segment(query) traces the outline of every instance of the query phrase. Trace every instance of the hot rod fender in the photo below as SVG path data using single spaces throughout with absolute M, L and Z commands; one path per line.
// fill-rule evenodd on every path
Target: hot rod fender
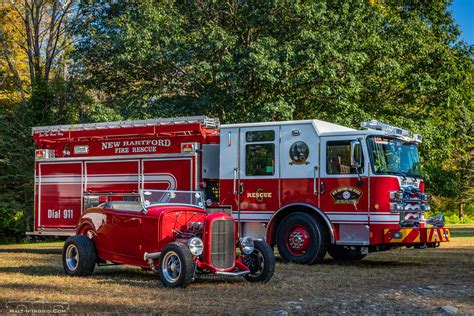
M 299 212 L 306 213 L 312 216 L 321 220 L 325 223 L 328 229 L 330 236 L 331 244 L 335 244 L 335 238 L 334 229 L 328 217 L 320 210 L 314 206 L 306 203 L 293 203 L 285 206 L 273 214 L 267 226 L 266 235 L 266 242 L 272 246 L 276 245 L 276 232 L 279 224 L 283 218 L 290 214 L 294 212 Z

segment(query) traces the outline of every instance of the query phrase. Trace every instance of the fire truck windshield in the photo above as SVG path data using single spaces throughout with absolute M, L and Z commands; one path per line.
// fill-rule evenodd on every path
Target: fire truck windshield
M 141 190 L 140 194 L 142 206 L 145 209 L 149 208 L 153 206 L 167 204 L 194 206 L 204 208 L 204 202 L 202 193 L 198 191 L 187 191 L 165 190 Z
M 399 139 L 379 136 L 370 136 L 367 141 L 368 143 L 368 149 L 373 170 L 375 174 L 392 174 L 406 176 L 419 177 L 421 176 L 420 163 L 417 144 L 403 141 Z

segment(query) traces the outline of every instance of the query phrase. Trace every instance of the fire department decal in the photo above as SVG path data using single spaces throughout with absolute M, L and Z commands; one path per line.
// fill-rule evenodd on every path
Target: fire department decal
M 247 198 L 256 198 L 254 199 L 258 202 L 264 202 L 262 201 L 266 198 L 270 198 L 272 197 L 272 193 L 270 192 L 264 192 L 263 189 L 260 188 L 255 191 L 257 192 L 251 192 L 247 193 Z
M 120 141 L 102 142 L 101 147 L 102 151 L 107 150 L 113 149 L 115 154 L 141 153 L 152 153 L 156 152 L 158 147 L 171 147 L 171 140 L 167 139 L 147 139 L 145 140 L 126 140 Z
M 309 149 L 308 145 L 304 142 L 300 141 L 297 141 L 291 145 L 289 152 L 289 155 L 292 161 L 288 164 L 292 165 L 296 165 L 309 164 L 307 161 L 309 154 Z
M 334 200 L 336 204 L 351 204 L 358 203 L 359 200 L 363 193 L 362 191 L 354 187 L 339 187 L 335 189 L 330 193 Z

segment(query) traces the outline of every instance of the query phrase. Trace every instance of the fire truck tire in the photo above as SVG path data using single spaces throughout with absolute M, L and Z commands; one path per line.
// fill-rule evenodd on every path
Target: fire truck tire
M 256 282 L 265 283 L 269 281 L 272 277 L 274 273 L 275 269 L 275 259 L 273 251 L 271 247 L 266 243 L 257 239 L 254 243 L 254 251 L 250 255 L 246 255 L 243 257 L 243 261 L 249 268 L 251 272 L 245 275 L 245 279 L 250 282 Z
M 77 235 L 69 237 L 64 244 L 62 256 L 63 266 L 65 273 L 71 276 L 87 276 L 93 274 L 97 260 L 97 256 L 95 246 L 92 240 L 86 236 Z
M 164 286 L 171 288 L 179 288 L 177 287 L 185 288 L 188 284 L 192 282 L 194 274 L 195 266 L 192 255 L 188 248 L 183 244 L 174 242 L 167 245 L 161 253 L 159 264 L 159 273 L 160 279 Z
M 355 261 L 362 260 L 366 255 L 361 253 L 352 251 L 349 249 L 343 246 L 332 245 L 328 250 L 329 255 L 335 260 L 342 261 Z
M 326 253 L 329 243 L 329 238 L 327 228 L 324 223 L 312 216 L 306 213 L 296 212 L 285 217 L 278 226 L 276 242 L 278 249 L 283 261 L 304 264 L 320 263 L 323 259 Z

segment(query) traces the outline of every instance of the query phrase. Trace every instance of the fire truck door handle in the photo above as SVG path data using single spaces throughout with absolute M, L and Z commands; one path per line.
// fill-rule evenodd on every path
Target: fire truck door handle
M 242 194 L 244 191 L 244 183 L 241 182 L 239 188 L 239 194 Z
M 238 194 L 237 189 L 237 175 L 238 169 L 236 168 L 234 168 L 233 173 L 233 194 L 236 195 Z
M 321 195 L 324 194 L 326 189 L 325 184 L 326 183 L 322 182 L 320 184 L 320 193 Z
M 316 196 L 318 194 L 317 185 L 317 179 L 318 167 L 316 166 L 314 167 L 313 182 L 313 192 Z

